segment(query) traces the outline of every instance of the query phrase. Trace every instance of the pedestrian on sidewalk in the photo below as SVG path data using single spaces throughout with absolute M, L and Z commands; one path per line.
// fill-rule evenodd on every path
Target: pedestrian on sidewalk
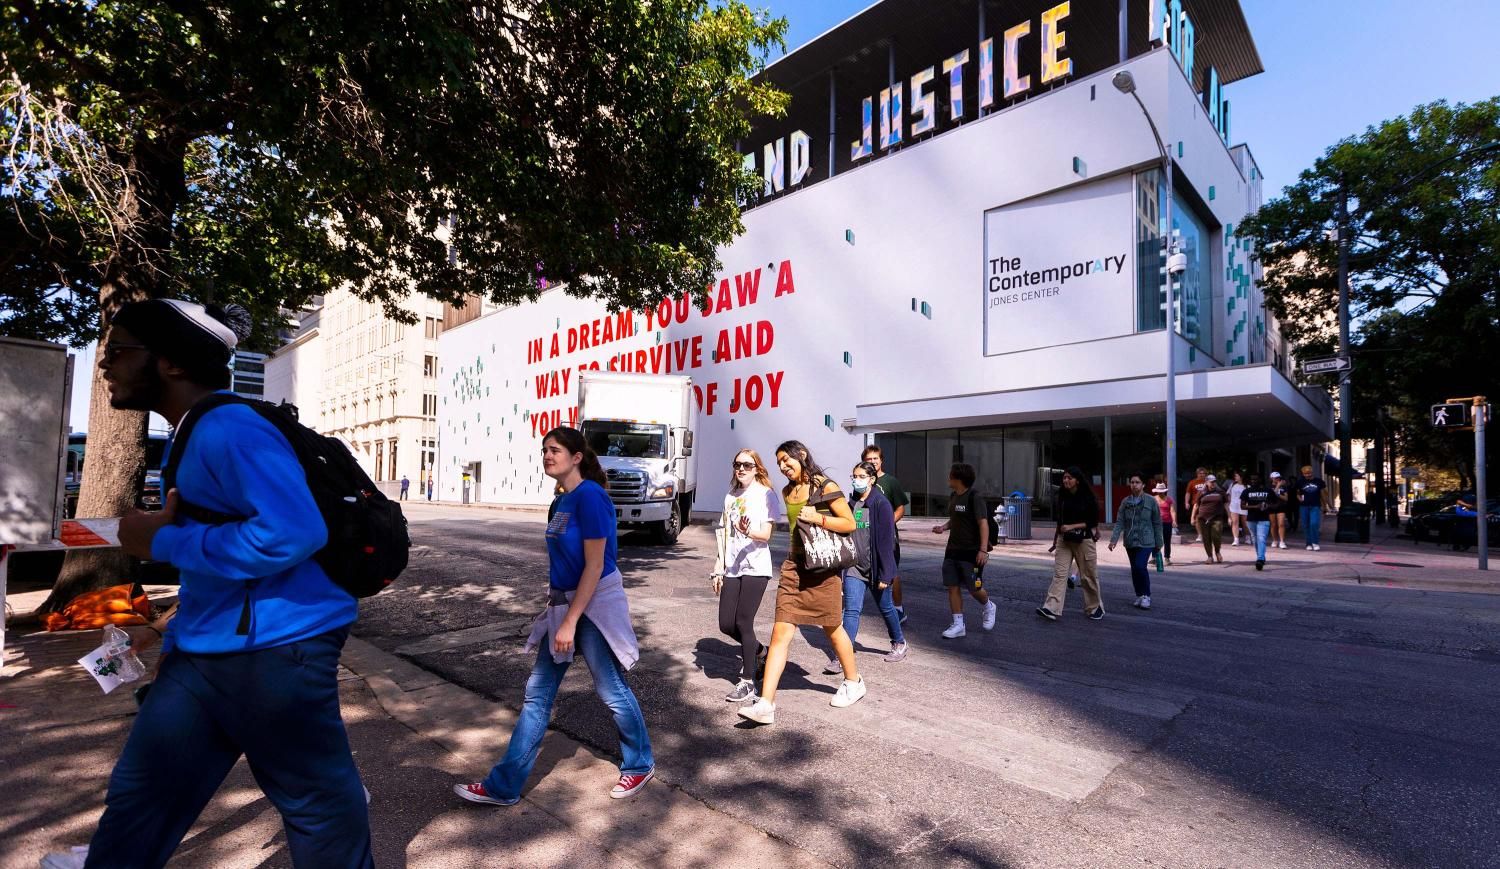
M 1247 524 L 1256 552 L 1255 566 L 1257 571 L 1263 570 L 1266 560 L 1267 541 L 1273 518 L 1282 506 L 1282 500 L 1272 487 L 1264 485 L 1258 475 L 1252 475 L 1240 498 L 1241 507 L 1245 511 Z
M 1105 613 L 1101 600 L 1097 574 L 1097 542 L 1098 504 L 1081 468 L 1072 465 L 1062 475 L 1062 486 L 1054 511 L 1057 521 L 1057 547 L 1054 558 L 1054 575 L 1043 606 L 1036 610 L 1038 616 L 1055 622 L 1064 609 L 1070 562 L 1078 562 L 1085 612 L 1091 620 L 1103 620 Z
M 856 567 L 846 570 L 843 579 L 843 625 L 852 645 L 857 635 L 866 596 L 873 597 L 877 608 L 885 622 L 892 650 L 883 657 L 886 662 L 897 663 L 905 659 L 908 649 L 899 615 L 892 600 L 892 582 L 896 568 L 894 549 L 895 529 L 894 510 L 889 501 L 876 485 L 878 472 L 873 462 L 862 462 L 854 466 L 851 478 L 852 497 L 849 503 L 856 523 L 856 534 L 864 528 L 868 535 L 869 573 L 863 576 Z M 824 672 L 829 675 L 842 671 L 842 665 L 833 657 Z
M 1189 512 L 1189 525 L 1197 530 L 1191 517 L 1198 500 L 1206 488 L 1209 478 L 1209 473 L 1206 467 L 1201 466 L 1196 469 L 1196 477 L 1189 482 L 1185 489 L 1184 504 Z M 1202 542 L 1201 532 L 1199 538 L 1196 542 Z
M 1163 539 L 1160 504 L 1151 495 L 1146 494 L 1143 475 L 1133 474 L 1128 479 L 1130 494 L 1123 498 L 1116 512 L 1116 521 L 1108 548 L 1112 552 L 1123 537 L 1130 565 L 1132 582 L 1136 597 L 1133 603 L 1137 608 L 1149 610 L 1152 606 L 1149 567 L 1152 552 L 1163 547 Z
M 799 523 L 845 536 L 856 529 L 852 511 L 841 489 L 820 468 L 805 445 L 792 439 L 778 446 L 775 456 L 779 470 L 788 479 L 782 491 L 791 532 L 789 556 L 781 567 L 775 607 L 775 621 L 759 700 L 738 710 L 741 717 L 765 725 L 774 724 L 776 693 L 798 625 L 817 625 L 824 630 L 842 667 L 843 680 L 829 704 L 837 708 L 849 707 L 866 695 L 867 688 L 857 668 L 852 643 L 843 626 L 842 570 L 813 570 L 804 566 L 807 556 L 798 529 Z
M 403 475 L 400 481 L 399 500 L 407 500 L 410 485 L 410 481 L 407 476 Z
M 955 463 L 950 468 L 947 483 L 952 495 L 949 500 L 947 521 L 931 530 L 937 534 L 948 532 L 949 536 L 941 567 L 943 584 L 947 591 L 952 620 L 950 626 L 941 633 L 943 637 L 952 639 L 966 636 L 961 589 L 966 589 L 982 608 L 982 628 L 987 631 L 992 630 L 996 622 L 997 607 L 983 587 L 983 569 L 989 558 L 988 529 L 989 517 L 985 501 L 973 487 L 976 476 L 975 468 L 965 463 Z
M 1166 566 L 1171 566 L 1172 540 L 1174 525 L 1175 506 L 1166 483 L 1159 480 L 1153 487 L 1152 492 L 1158 503 L 1162 527 L 1163 540 L 1162 549 Z
M 1300 518 L 1305 537 L 1306 549 L 1316 551 L 1320 550 L 1320 534 L 1323 509 L 1322 496 L 1327 486 L 1323 479 L 1315 476 L 1311 465 L 1304 465 L 1301 469 L 1301 478 L 1297 483 L 1297 493 L 1300 510 Z
M 1223 563 L 1221 550 L 1224 521 L 1227 514 L 1225 493 L 1219 488 L 1216 476 L 1209 475 L 1204 489 L 1193 509 L 1192 521 L 1199 531 L 1199 536 L 1207 557 L 1206 563 Z
M 882 450 L 879 446 L 871 444 L 865 447 L 860 460 L 874 464 L 877 470 L 875 485 L 892 505 L 896 530 L 894 543 L 895 573 L 891 578 L 892 600 L 901 622 L 906 624 L 907 618 L 903 604 L 901 579 L 899 573 L 901 554 L 899 524 L 904 517 L 906 507 L 910 502 L 909 494 L 897 478 L 884 470 Z
M 1287 484 L 1280 473 L 1276 471 L 1272 471 L 1269 476 L 1269 485 L 1279 505 L 1271 514 L 1270 539 L 1275 547 L 1281 549 L 1287 549 L 1286 543 L 1288 520 L 1288 514 L 1294 509 Z
M 1245 512 L 1240 508 L 1241 495 L 1245 488 L 1243 476 L 1240 471 L 1233 471 L 1232 476 L 1232 481 L 1227 490 L 1226 508 L 1228 512 L 1229 526 L 1232 540 L 1231 545 L 1236 546 L 1240 545 L 1240 537 L 1245 520 Z
M 779 496 L 771 489 L 767 470 L 755 450 L 743 449 L 732 460 L 731 488 L 725 498 L 719 526 L 716 530 L 717 555 L 711 578 L 714 593 L 719 596 L 718 618 L 720 631 L 741 645 L 741 678 L 724 700 L 731 702 L 754 700 L 757 665 L 765 648 L 756 638 L 754 621 L 772 574 L 772 560 L 768 542 L 781 513 Z
M 433 489 L 434 483 L 433 479 L 429 477 L 426 484 L 426 496 L 428 501 L 433 501 Z
M 535 620 L 524 651 L 536 650 L 536 660 L 526 685 L 524 702 L 505 754 L 483 781 L 453 785 L 456 794 L 471 802 L 504 806 L 515 805 L 538 757 L 558 689 L 577 652 L 584 656 L 598 695 L 612 712 L 623 756 L 619 777 L 609 795 L 618 800 L 636 795 L 654 775 L 654 759 L 642 711 L 624 676 L 638 661 L 639 650 L 621 574 L 616 566 L 617 536 L 614 506 L 606 491 L 606 478 L 597 456 L 577 429 L 559 426 L 545 434 L 541 453 L 544 473 L 565 489 L 545 530 L 549 562 L 548 606 Z
M 331 580 L 312 556 L 327 544 L 328 531 L 293 447 L 277 428 L 249 406 L 230 402 L 195 411 L 200 402 L 228 389 L 231 352 L 248 333 L 248 315 L 167 299 L 127 303 L 115 315 L 98 359 L 113 409 L 157 412 L 180 432 L 189 416 L 194 433 L 171 460 L 164 507 L 159 513 L 131 512 L 120 520 L 119 539 L 127 555 L 173 564 L 181 573 L 177 614 L 163 632 L 160 664 L 108 783 L 105 810 L 90 845 L 86 866 L 163 866 L 242 754 L 261 788 L 281 815 L 291 860 L 296 867 L 373 867 L 366 798 L 340 713 L 337 670 L 341 650 L 357 613 L 356 600 Z M 220 514 L 213 525 L 196 519 L 210 511 Z

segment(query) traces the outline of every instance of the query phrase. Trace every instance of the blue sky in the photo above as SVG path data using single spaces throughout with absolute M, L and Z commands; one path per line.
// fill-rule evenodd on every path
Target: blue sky
M 1333 143 L 1389 118 L 1407 114 L 1415 105 L 1444 98 L 1450 102 L 1471 102 L 1500 95 L 1500 64 L 1496 64 L 1496 38 L 1500 33 L 1500 3 L 1495 0 L 1445 0 L 1435 3 L 1413 3 L 1406 0 L 1241 0 L 1266 71 L 1224 89 L 1231 104 L 1231 135 L 1234 143 L 1248 142 L 1267 180 L 1268 198 L 1290 183 Z M 794 49 L 871 4 L 873 0 L 748 0 L 789 20 L 787 46 Z

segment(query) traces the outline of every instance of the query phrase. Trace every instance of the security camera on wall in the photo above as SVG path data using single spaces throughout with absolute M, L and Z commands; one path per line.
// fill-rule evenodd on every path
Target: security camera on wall
M 1167 260 L 1167 269 L 1169 274 L 1178 275 L 1186 271 L 1187 267 L 1187 257 L 1185 253 L 1178 252 L 1170 255 Z

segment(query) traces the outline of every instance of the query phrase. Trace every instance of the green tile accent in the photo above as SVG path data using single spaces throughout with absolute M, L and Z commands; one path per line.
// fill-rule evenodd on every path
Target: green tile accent
M 855 244 L 855 234 L 851 227 L 845 230 L 845 239 L 848 244 L 853 245 Z
M 1208 198 L 1210 201 L 1214 201 L 1216 197 L 1216 190 L 1214 185 L 1210 185 L 1208 194 Z
M 843 351 L 843 361 L 846 366 L 852 367 L 852 354 L 848 351 Z
M 832 415 L 825 414 L 824 419 L 824 424 L 830 431 L 834 431 L 834 424 Z
M 921 303 L 921 314 L 925 317 L 930 320 L 932 316 L 932 311 L 930 305 L 925 301 Z

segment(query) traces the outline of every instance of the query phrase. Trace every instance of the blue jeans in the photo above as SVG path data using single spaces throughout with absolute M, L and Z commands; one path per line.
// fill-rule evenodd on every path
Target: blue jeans
M 1322 513 L 1321 506 L 1305 506 L 1300 506 L 1300 517 L 1305 536 L 1306 544 L 1315 546 L 1320 544 L 1320 534 Z
M 549 637 L 541 643 L 532 672 L 526 684 L 524 704 L 505 754 L 483 781 L 485 791 L 497 800 L 516 801 L 536 762 L 558 689 L 570 663 L 554 663 Z M 620 768 L 621 774 L 644 774 L 654 768 L 654 761 L 643 715 L 636 699 L 624 679 L 624 671 L 598 628 L 586 617 L 580 617 L 575 634 L 576 651 L 582 654 L 593 677 L 597 694 L 611 710 L 618 729 L 623 760 Z
M 1266 550 L 1271 521 L 1254 521 L 1248 522 L 1255 548 L 1257 561 L 1266 561 Z
M 862 577 L 852 569 L 843 576 L 843 625 L 852 645 L 859 627 L 863 605 L 867 589 L 872 592 L 878 609 L 885 621 L 889 637 L 893 644 L 905 643 L 899 615 L 894 606 L 892 599 L 892 587 L 888 584 L 884 590 L 876 590 Z
M 87 867 L 163 867 L 243 752 L 258 785 L 282 815 L 290 858 L 296 867 L 373 867 L 367 805 L 340 713 L 337 674 L 338 657 L 350 629 L 346 626 L 299 642 L 253 652 L 199 656 L 177 650 L 166 655 L 109 779 L 105 811 L 91 842 Z
M 1125 547 L 1131 570 L 1131 576 L 1134 592 L 1138 596 L 1147 596 L 1151 594 L 1150 583 L 1149 562 L 1154 549 L 1149 547 Z

